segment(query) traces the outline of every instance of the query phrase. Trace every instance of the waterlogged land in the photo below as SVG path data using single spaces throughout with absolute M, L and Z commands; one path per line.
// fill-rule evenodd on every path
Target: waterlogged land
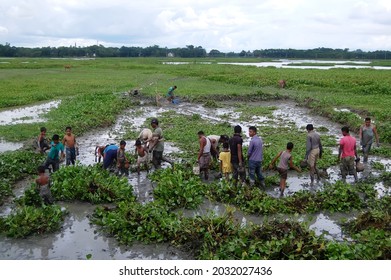
M 14 60 L 0 66 L 0 78 L 6 82 L 0 84 L 5 97 L 1 99 L 2 114 L 7 116 L 0 127 L 2 143 L 25 143 L 27 149 L 43 124 L 48 128 L 48 134 L 63 134 L 65 126 L 72 125 L 81 145 L 80 166 L 62 169 L 52 176 L 53 184 L 52 191 L 57 201 L 54 206 L 43 206 L 28 178 L 23 188 L 18 187 L 17 182 L 35 173 L 35 167 L 45 159 L 41 155 L 25 151 L 0 153 L 2 183 L 1 188 L 2 217 L 0 223 L 1 258 L 47 259 L 122 258 L 189 259 L 390 259 L 390 166 L 387 130 L 389 119 L 386 109 L 390 101 L 388 84 L 381 83 L 390 79 L 383 71 L 348 69 L 320 71 L 246 67 L 241 66 L 194 63 L 180 65 L 166 64 L 157 59 L 35 60 Z M 209 134 L 232 134 L 233 125 L 242 124 L 246 136 L 248 125 L 257 125 L 265 142 L 265 168 L 274 155 L 290 141 L 295 142 L 294 157 L 296 165 L 304 157 L 305 126 L 312 122 L 321 134 L 327 152 L 318 164 L 329 174 L 313 187 L 309 186 L 308 171 L 289 174 L 287 196 L 278 199 L 278 178 L 275 171 L 264 171 L 268 178 L 266 190 L 236 187 L 212 177 L 209 181 L 202 181 L 191 172 L 198 148 L 196 134 L 200 129 Z M 128 178 L 118 178 L 95 167 L 93 149 L 97 145 L 126 139 L 134 172 L 133 141 L 143 127 L 149 126 L 150 117 L 158 117 L 164 130 L 167 156 L 176 163 L 172 166 L 165 163 L 165 169 L 148 175 L 144 171 L 140 177 L 133 172 Z M 356 185 L 350 177 L 347 184 L 340 183 L 335 151 L 341 125 L 349 124 L 355 131 L 366 115 L 372 116 L 379 128 L 382 147 L 374 150 L 370 162 Z M 59 103 L 32 122 L 35 116 L 8 118 L 15 106 L 44 104 L 55 100 Z M 156 106 L 155 97 L 157 93 L 164 94 L 172 84 L 178 85 L 177 94 L 182 102 L 178 105 Z M 275 85 L 280 78 L 288 80 L 288 88 L 281 90 Z M 141 96 L 132 96 L 123 93 L 135 88 L 141 89 Z M 71 70 L 64 70 L 63 64 L 72 64 Z M 84 240 L 85 249 L 75 240 Z M 26 242 L 18 241 L 20 237 L 27 237 Z M 20 254 L 30 248 L 30 254 Z M 88 243 L 90 238 L 100 242 Z
M 101 98 L 114 92 L 122 92 L 135 88 L 141 88 L 144 94 L 152 97 L 159 93 L 165 93 L 170 85 L 176 84 L 178 88 L 177 93 L 180 97 L 193 100 L 242 98 L 246 100 L 263 99 L 285 96 L 313 109 L 316 113 L 325 115 L 338 122 L 349 125 L 356 131 L 362 120 L 356 118 L 356 112 L 362 117 L 369 115 L 376 120 L 384 143 L 391 143 L 390 116 L 387 109 L 390 108 L 391 76 L 387 70 L 359 69 L 336 69 L 326 70 L 307 69 L 303 70 L 293 69 L 281 69 L 273 67 L 263 68 L 216 64 L 217 60 L 186 60 L 193 63 L 183 65 L 163 64 L 168 59 L 141 59 L 98 59 L 94 60 L 42 59 L 8 59 L 5 64 L 0 64 L 0 88 L 2 95 L 0 102 L 0 108 L 31 104 L 35 102 L 50 101 L 59 98 L 66 99 L 73 98 L 80 108 L 76 117 L 89 121 L 95 115 L 94 123 L 98 125 L 107 124 L 107 114 L 96 112 L 92 113 L 82 106 L 89 104 L 91 95 Z M 26 139 L 31 131 L 31 126 L 19 125 L 20 136 L 14 135 L 7 126 L 0 127 L 0 135 L 10 140 L 17 138 Z M 66 112 L 67 108 L 73 109 L 72 105 L 64 104 L 60 105 L 55 115 L 62 119 L 68 116 L 72 117 L 72 112 Z M 114 100 L 103 100 L 106 109 L 110 110 L 109 114 L 115 114 L 119 112 Z M 288 87 L 284 90 L 278 90 L 277 81 L 281 79 L 286 79 Z M 336 112 L 333 108 L 348 108 L 351 112 Z M 63 69 L 66 64 L 73 65 L 70 70 Z M 93 110 L 99 111 L 98 105 L 94 104 Z M 53 120 L 52 126 L 56 126 L 57 120 Z M 209 61 L 211 64 L 200 63 Z

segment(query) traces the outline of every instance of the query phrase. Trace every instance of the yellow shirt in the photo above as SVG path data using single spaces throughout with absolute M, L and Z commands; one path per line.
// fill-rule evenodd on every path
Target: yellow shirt
M 222 172 L 225 173 L 230 173 L 232 172 L 231 157 L 231 153 L 228 151 L 224 151 L 219 154 L 219 159 L 222 163 Z

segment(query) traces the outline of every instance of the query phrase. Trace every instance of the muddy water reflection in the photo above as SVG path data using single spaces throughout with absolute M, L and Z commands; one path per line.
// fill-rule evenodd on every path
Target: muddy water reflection
M 4 140 L 0 138 L 0 153 L 8 151 L 12 151 L 17 150 L 23 147 L 23 143 L 19 142 L 9 142 Z
M 45 113 L 54 108 L 57 108 L 62 101 L 52 101 L 51 102 L 42 104 L 25 107 L 18 108 L 9 110 L 4 110 L 0 111 L 0 125 L 11 125 L 23 123 L 29 123 L 42 122 L 46 120 L 43 117 Z
M 317 236 L 323 235 L 326 239 L 339 241 L 350 240 L 348 236 L 345 235 L 340 225 L 342 221 L 345 221 L 356 216 L 356 213 L 334 213 L 332 214 L 328 213 L 306 214 L 295 215 L 279 214 L 263 216 L 265 215 L 249 215 L 235 208 L 233 215 L 235 221 L 242 226 L 252 225 L 259 225 L 266 221 L 275 219 L 301 222 L 307 225 L 308 229 L 313 230 Z M 195 210 L 179 210 L 184 216 L 189 217 L 212 215 L 220 216 L 224 214 L 228 211 L 228 206 L 217 202 L 213 202 L 206 200 Z M 231 212 L 233 207 L 229 205 L 230 210 Z
M 168 259 L 172 260 L 179 259 L 191 259 L 191 256 L 172 247 L 168 244 L 155 244 L 151 245 L 135 244 L 131 247 L 118 245 L 118 242 L 113 238 L 101 234 L 98 227 L 90 223 L 89 218 L 93 211 L 95 206 L 85 203 L 61 203 L 61 205 L 71 213 L 67 218 L 60 233 L 48 234 L 40 236 L 35 236 L 24 239 L 18 239 L 0 238 L 0 259 L 66 259 L 79 260 L 86 259 L 90 253 L 94 260 L 127 259 L 155 259 L 159 260 Z

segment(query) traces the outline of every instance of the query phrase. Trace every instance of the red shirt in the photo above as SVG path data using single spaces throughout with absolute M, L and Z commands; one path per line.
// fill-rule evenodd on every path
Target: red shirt
M 340 140 L 340 145 L 342 149 L 342 153 L 341 157 L 343 158 L 351 156 L 353 157 L 355 156 L 356 144 L 356 139 L 353 137 L 349 135 L 345 136 Z

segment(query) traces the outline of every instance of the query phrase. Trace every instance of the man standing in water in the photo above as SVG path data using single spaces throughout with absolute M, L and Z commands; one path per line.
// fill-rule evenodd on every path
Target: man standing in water
M 159 125 L 158 119 L 154 118 L 151 121 L 151 125 L 154 130 L 152 136 L 151 144 L 149 146 L 149 150 L 153 152 L 152 161 L 153 167 L 154 165 L 155 169 L 159 169 L 161 167 L 161 163 L 163 158 L 164 145 L 163 136 L 163 132 Z
M 322 151 L 322 146 L 320 138 L 320 135 L 314 131 L 314 128 L 312 124 L 308 124 L 306 127 L 307 132 L 308 132 L 307 136 L 306 145 L 306 152 L 305 159 L 308 163 L 310 168 L 310 172 L 311 186 L 313 186 L 314 182 L 315 172 L 317 175 L 317 179 L 319 180 L 320 178 L 319 173 L 316 167 L 317 159 L 321 158 L 323 150 Z
M 360 140 L 360 145 L 361 145 L 364 158 L 364 162 L 365 164 L 368 160 L 368 155 L 370 151 L 373 141 L 374 135 L 375 137 L 377 146 L 379 147 L 379 138 L 376 127 L 375 125 L 371 124 L 371 118 L 367 117 L 366 119 L 365 117 L 365 122 L 360 128 L 359 136 Z
M 357 174 L 355 166 L 355 158 L 357 158 L 356 139 L 349 134 L 349 128 L 345 126 L 341 130 L 344 137 L 340 140 L 340 144 L 338 158 L 341 162 L 340 163 L 340 168 L 342 176 L 343 181 L 345 182 L 346 180 L 346 176 L 349 174 L 353 174 L 356 182 L 357 180 Z
M 233 179 L 235 184 L 237 184 L 238 178 L 240 177 L 241 182 L 245 184 L 245 178 L 246 176 L 244 164 L 244 159 L 242 150 L 243 140 L 241 134 L 242 130 L 241 126 L 238 125 L 234 127 L 234 133 L 233 137 L 229 139 L 229 143 L 231 154 L 231 160 L 233 172 Z
M 257 135 L 257 128 L 254 126 L 250 126 L 249 129 L 249 136 L 252 138 L 248 149 L 249 171 L 250 182 L 250 186 L 254 186 L 255 182 L 255 176 L 256 176 L 261 186 L 265 187 L 264 178 L 261 171 L 262 167 L 263 155 L 263 142 L 261 138 Z
M 62 143 L 65 147 L 66 155 L 66 164 L 67 166 L 71 164 L 74 165 L 75 165 L 77 153 L 77 145 L 75 136 L 72 132 L 72 128 L 69 126 L 67 127 L 66 128 L 66 133 L 62 141 Z
M 198 161 L 200 169 L 200 173 L 204 172 L 204 179 L 208 181 L 209 172 L 209 168 L 211 157 L 211 142 L 209 138 L 205 137 L 205 135 L 203 131 L 199 131 L 198 134 L 199 141 L 200 147 L 198 155 Z

